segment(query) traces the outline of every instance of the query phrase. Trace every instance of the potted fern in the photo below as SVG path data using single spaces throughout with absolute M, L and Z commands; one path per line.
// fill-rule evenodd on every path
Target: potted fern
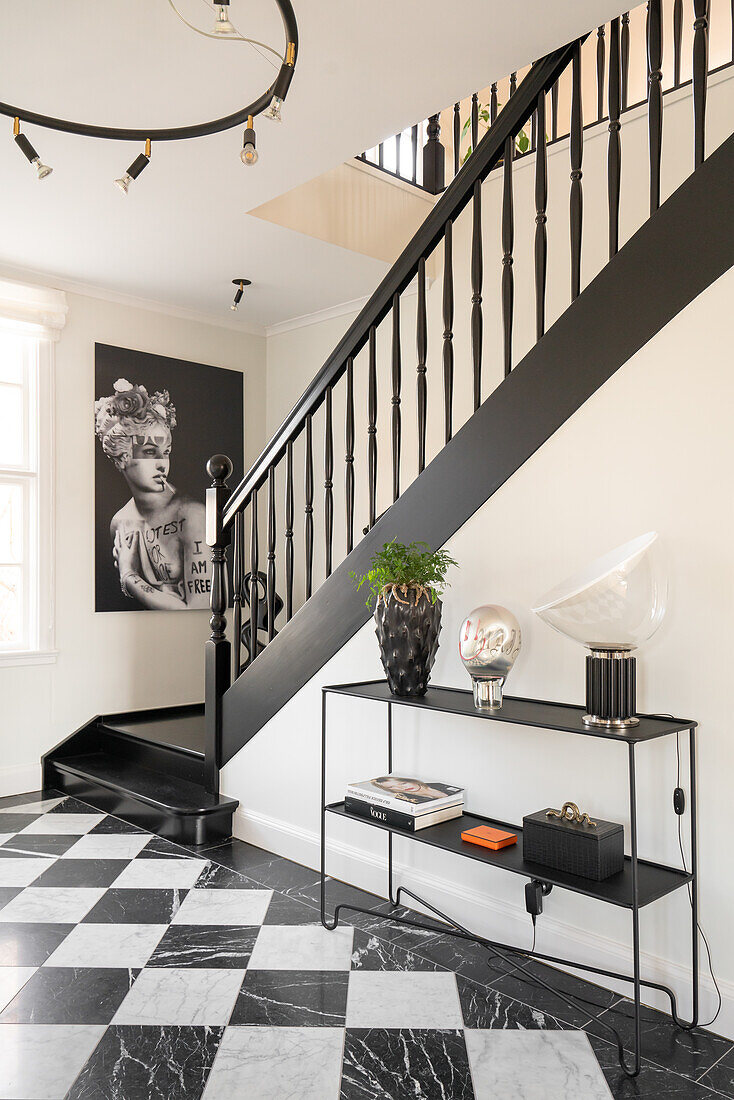
M 415 697 L 425 695 L 438 646 L 442 605 L 439 597 L 447 586 L 446 573 L 457 562 L 444 550 L 432 552 L 425 542 L 402 544 L 393 539 L 373 555 L 368 572 L 364 575 L 350 574 L 358 589 L 368 586 L 367 607 L 374 605 L 376 631 L 388 684 L 393 695 Z

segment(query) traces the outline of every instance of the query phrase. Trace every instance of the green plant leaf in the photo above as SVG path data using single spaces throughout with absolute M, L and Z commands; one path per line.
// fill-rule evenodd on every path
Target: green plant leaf
M 428 589 L 433 603 L 448 585 L 446 574 L 449 568 L 458 564 L 445 550 L 431 551 L 427 543 L 417 541 L 402 545 L 394 539 L 372 555 L 368 572 L 361 576 L 351 571 L 350 576 L 358 591 L 365 582 L 369 588 L 366 604 L 368 609 L 386 586 L 393 585 Z

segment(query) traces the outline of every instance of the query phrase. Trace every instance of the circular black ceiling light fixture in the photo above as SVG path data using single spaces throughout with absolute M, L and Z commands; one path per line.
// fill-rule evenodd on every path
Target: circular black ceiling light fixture
M 245 287 L 251 285 L 251 280 L 244 278 L 236 278 L 231 281 L 237 288 L 233 302 L 230 308 L 233 311 L 237 311 L 240 302 L 243 296 Z
M 145 151 L 140 153 L 122 177 L 113 181 L 123 194 L 127 194 L 129 186 L 140 174 L 150 161 L 152 142 L 179 141 L 212 135 L 245 124 L 245 128 L 241 158 L 244 164 L 253 166 L 257 159 L 254 119 L 258 114 L 275 121 L 281 121 L 281 110 L 293 77 L 298 51 L 298 28 L 291 0 L 273 0 L 281 15 L 285 34 L 285 48 L 282 54 L 272 47 L 241 34 L 230 20 L 230 0 L 214 3 L 215 22 L 211 31 L 201 30 L 183 17 L 172 0 L 168 0 L 169 5 L 181 21 L 198 34 L 214 40 L 244 42 L 275 55 L 280 64 L 275 80 L 257 99 L 231 114 L 212 120 L 178 127 L 149 129 L 102 126 L 60 119 L 0 101 L 0 113 L 13 119 L 14 139 L 27 159 L 35 166 L 39 180 L 47 178 L 53 170 L 45 165 L 29 140 L 21 131 L 21 122 L 65 133 L 108 140 L 143 142 Z M 234 280 L 246 286 L 248 280 Z

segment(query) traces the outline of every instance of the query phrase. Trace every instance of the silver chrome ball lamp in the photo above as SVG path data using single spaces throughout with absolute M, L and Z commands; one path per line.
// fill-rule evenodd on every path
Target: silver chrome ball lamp
M 548 592 L 532 610 L 551 627 L 588 648 L 590 652 L 586 659 L 586 712 L 582 719 L 587 725 L 622 729 L 639 723 L 636 713 L 636 659 L 631 653 L 655 633 L 664 616 L 668 589 L 666 570 L 657 532 L 648 532 L 609 552 Z
M 484 605 L 473 610 L 462 623 L 459 638 L 459 653 L 464 666 L 472 678 L 474 704 L 477 709 L 498 709 L 502 707 L 504 683 L 521 649 L 521 630 L 517 619 L 508 609 L 498 605 Z

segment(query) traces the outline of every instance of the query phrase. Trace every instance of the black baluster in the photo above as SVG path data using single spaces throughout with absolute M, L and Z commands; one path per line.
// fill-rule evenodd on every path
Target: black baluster
M 498 90 L 497 83 L 493 81 L 490 91 L 490 123 L 494 125 L 498 112 Z
M 401 422 L 401 357 L 400 334 L 400 297 L 397 292 L 393 295 L 392 304 L 392 397 L 391 401 L 392 409 L 392 463 L 393 501 L 397 500 L 400 494 Z
M 673 13 L 674 66 L 674 87 L 680 86 L 681 70 L 682 40 L 683 12 L 683 5 L 682 0 L 674 0 Z
M 213 455 L 206 466 L 212 482 L 206 491 L 206 542 L 211 551 L 210 636 L 205 645 L 205 714 L 206 736 L 204 748 L 204 782 L 207 790 L 217 793 L 221 760 L 222 714 L 223 697 L 230 685 L 231 665 L 231 649 L 226 634 L 227 585 L 226 552 L 230 539 L 230 530 L 223 530 L 223 512 L 230 493 L 226 483 L 232 471 L 232 463 L 226 455 Z
M 545 312 L 547 265 L 547 166 L 545 93 L 541 92 L 538 97 L 536 114 L 538 119 L 538 147 L 536 161 L 535 192 L 536 220 L 535 241 L 535 282 L 536 304 L 536 339 L 540 340 L 545 330 Z
M 624 12 L 622 16 L 620 45 L 621 61 L 621 88 L 622 110 L 626 110 L 628 106 L 629 76 L 630 46 L 630 16 L 629 12 Z
M 355 432 L 353 384 L 353 359 L 350 355 L 347 361 L 346 384 L 345 448 L 345 501 L 346 523 L 346 551 L 348 555 L 353 548 L 354 508 L 354 490 L 355 486 L 354 469 L 354 454 Z
M 384 146 L 382 142 L 378 146 L 378 163 L 380 168 L 384 167 Z
M 418 125 L 416 124 L 412 126 L 411 135 L 412 161 L 412 181 L 415 185 L 417 182 L 417 169 L 418 147 Z
M 259 546 L 257 498 L 257 491 L 253 491 L 250 503 L 250 518 L 251 522 L 250 541 L 250 583 L 249 587 L 250 603 L 250 665 L 256 659 L 257 653 L 259 606 Z
M 661 167 L 663 110 L 662 91 L 662 9 L 661 0 L 649 0 L 647 12 L 648 101 L 649 154 L 650 158 L 650 213 L 656 211 L 660 204 L 660 177 Z
M 294 525 L 294 498 L 293 475 L 293 443 L 290 439 L 287 444 L 286 459 L 286 487 L 285 510 L 285 555 L 286 577 L 286 621 L 292 619 L 293 609 L 294 549 L 293 545 Z
M 377 461 L 377 382 L 376 359 L 376 331 L 373 324 L 369 329 L 368 390 L 368 485 L 369 507 L 369 528 L 374 527 L 376 520 Z
M 513 198 L 512 167 L 514 140 L 511 136 L 505 140 L 503 177 L 502 236 L 503 264 L 501 289 L 502 297 L 503 338 L 504 356 L 504 372 L 506 377 L 512 371 L 512 340 L 514 297 L 513 251 L 514 243 L 514 221 Z
M 583 123 L 582 114 L 581 81 L 581 59 L 580 44 L 577 40 L 574 46 L 572 68 L 572 88 L 570 150 L 571 169 L 570 206 L 571 278 L 571 301 L 575 300 L 580 293 L 581 275 L 582 209 L 582 182 Z
M 475 91 L 472 96 L 471 103 L 471 129 L 472 151 L 476 150 L 479 138 L 479 112 L 478 95 Z
M 449 442 L 452 436 L 453 375 L 454 371 L 453 330 L 454 301 L 452 247 L 452 221 L 448 220 L 445 227 L 444 238 L 443 304 L 443 366 L 445 443 Z
M 325 576 L 330 577 L 332 570 L 333 522 L 333 438 L 332 415 L 332 387 L 328 385 L 325 395 L 325 432 L 324 455 L 324 522 L 325 544 Z
M 531 124 L 531 136 L 530 151 L 532 152 L 536 151 L 537 145 L 537 132 L 538 126 L 537 111 L 534 111 L 532 115 Z
M 313 472 L 312 429 L 312 415 L 308 414 L 305 419 L 305 504 L 304 508 L 305 522 L 305 597 L 307 601 L 312 595 L 313 552 L 314 529 L 313 524 L 313 493 L 314 489 Z
M 510 74 L 509 87 L 509 96 L 511 97 L 515 92 L 517 88 L 517 72 L 513 72 Z
M 425 467 L 427 402 L 426 362 L 427 358 L 426 278 L 425 267 L 425 257 L 420 257 L 417 276 L 417 323 L 416 334 L 417 356 L 417 411 L 418 433 L 418 472 L 421 473 Z
M 705 123 L 708 65 L 708 16 L 709 4 L 708 0 L 694 0 L 694 11 L 693 74 L 694 126 L 694 167 L 699 167 L 705 158 Z
M 395 149 L 396 173 L 399 177 L 401 174 L 401 134 L 397 134 L 395 137 Z
M 605 26 L 603 25 L 598 27 L 597 34 L 596 63 L 597 97 L 597 122 L 602 120 L 604 113 L 603 107 L 604 91 L 605 67 Z
M 433 194 L 437 194 L 443 189 L 445 180 L 445 150 L 440 141 L 440 116 L 436 114 L 428 118 L 427 140 L 423 150 L 423 188 Z
M 620 19 L 616 18 L 610 24 L 608 107 L 609 105 L 608 172 L 609 246 L 609 257 L 614 256 L 618 250 L 619 242 L 619 223 L 621 164 L 620 112 L 621 104 Z
M 471 312 L 471 336 L 473 371 L 473 406 L 475 411 L 479 408 L 481 401 L 482 350 L 483 330 L 482 296 L 483 278 L 482 217 L 481 207 L 482 191 L 482 181 L 478 179 L 475 183 L 473 193 L 473 220 L 471 266 L 472 305 Z
M 244 513 L 240 511 L 235 514 L 233 525 L 233 562 L 232 566 L 233 586 L 233 679 L 237 678 L 242 670 L 241 655 L 242 603 L 244 572 Z
M 559 97 L 559 84 L 557 80 L 552 86 L 551 91 L 551 140 L 555 142 L 558 138 L 558 119 Z
M 268 554 L 267 589 L 268 641 L 272 641 L 274 634 L 276 579 L 276 568 L 275 564 L 276 552 L 276 498 L 275 467 L 271 466 L 268 473 Z
M 460 102 L 454 103 L 453 116 L 453 140 L 454 178 L 458 174 L 460 167 L 461 122 L 460 117 Z

